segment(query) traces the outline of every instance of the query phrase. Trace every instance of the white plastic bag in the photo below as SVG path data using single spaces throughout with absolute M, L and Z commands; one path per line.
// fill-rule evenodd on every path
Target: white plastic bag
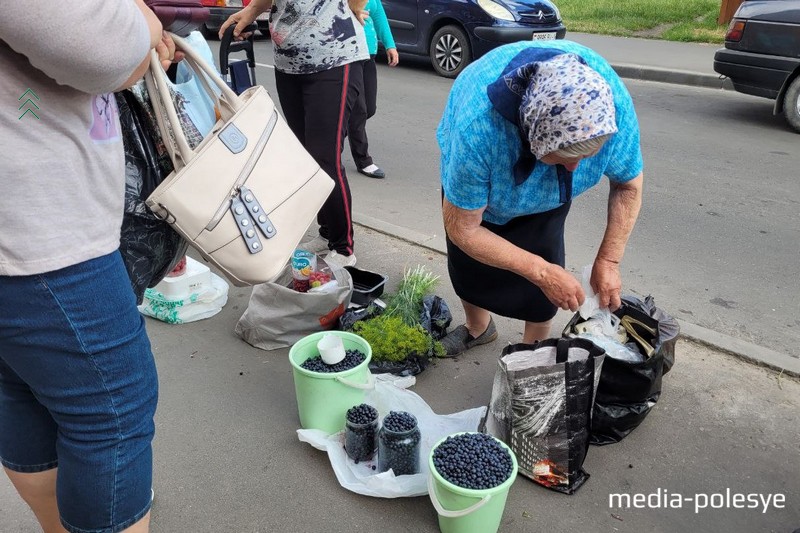
M 205 137 L 213 128 L 217 120 L 214 102 L 208 94 L 202 82 L 198 77 L 205 74 L 196 73 L 188 66 L 186 61 L 182 61 L 177 64 L 176 84 L 171 84 L 175 90 L 183 95 L 186 101 L 186 105 L 184 110 L 200 132 Z M 210 46 L 199 31 L 193 31 L 184 40 L 210 65 L 214 65 L 214 58 Z M 206 83 L 216 94 L 220 93 L 211 82 Z
M 203 286 L 197 292 L 193 292 L 184 298 L 180 299 L 169 299 L 153 288 L 146 290 L 142 305 L 138 306 L 139 311 L 143 314 L 171 324 L 178 324 L 196 321 L 211 317 L 219 313 L 227 302 L 229 286 L 226 281 L 212 272 L 210 273 L 211 283 Z
M 344 447 L 344 431 L 329 436 L 319 430 L 297 430 L 299 440 L 327 452 L 335 474 L 341 486 L 350 491 L 367 496 L 390 498 L 422 496 L 428 494 L 427 481 L 429 473 L 428 458 L 431 450 L 438 441 L 448 435 L 466 431 L 476 431 L 487 407 L 479 407 L 448 415 L 437 415 L 420 396 L 413 392 L 399 387 L 409 385 L 407 379 L 384 374 L 376 375 L 376 387 L 367 396 L 366 403 L 377 408 L 380 421 L 391 411 L 405 411 L 414 415 L 417 419 L 421 434 L 420 451 L 420 474 L 395 476 L 391 470 L 380 474 L 371 467 L 377 464 L 376 460 L 355 464 L 346 454 Z
M 644 355 L 637 351 L 631 349 L 614 339 L 604 335 L 582 334 L 577 334 L 576 337 L 588 339 L 599 347 L 604 349 L 607 356 L 617 360 L 635 363 L 642 363 L 645 359 Z
M 620 319 L 607 308 L 600 308 L 599 297 L 595 294 L 590 282 L 592 270 L 592 265 L 588 265 L 583 268 L 582 275 L 582 284 L 586 297 L 578 312 L 585 321 L 574 325 L 572 337 L 586 338 L 596 345 L 604 349 L 609 357 L 622 361 L 635 362 L 640 362 L 644 359 L 641 354 L 628 348 L 624 344 L 627 340 L 627 334 L 620 324 Z
M 585 299 L 578 311 L 580 315 L 586 322 L 580 324 L 576 324 L 576 332 L 594 335 L 605 335 L 611 337 L 617 337 L 619 334 L 619 318 L 614 315 L 608 308 L 600 308 L 599 297 L 594 291 L 590 283 L 592 271 L 592 265 L 588 265 L 583 267 L 582 276 L 582 284 L 585 294 Z M 624 342 L 623 337 L 618 338 Z

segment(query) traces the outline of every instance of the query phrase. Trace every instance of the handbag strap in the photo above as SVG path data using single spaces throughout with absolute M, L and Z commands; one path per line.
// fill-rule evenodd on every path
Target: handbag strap
M 188 142 L 180 124 L 174 103 L 169 92 L 169 82 L 156 53 L 153 49 L 150 56 L 150 67 L 145 76 L 145 80 L 155 112 L 156 117 L 165 145 L 176 170 L 185 167 L 195 155 Z M 228 120 L 240 110 L 244 103 L 204 59 L 181 38 L 174 34 L 170 34 L 176 44 L 176 48 L 184 52 L 187 61 L 199 77 L 204 88 L 215 103 L 223 119 Z M 220 89 L 220 94 L 210 89 L 209 80 Z

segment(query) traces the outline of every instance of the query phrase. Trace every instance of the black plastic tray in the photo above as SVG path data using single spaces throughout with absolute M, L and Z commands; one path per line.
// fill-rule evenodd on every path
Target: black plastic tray
M 363 270 L 350 266 L 343 267 L 352 275 L 354 289 L 351 302 L 360 305 L 367 305 L 375 299 L 383 294 L 387 276 L 373 272 Z

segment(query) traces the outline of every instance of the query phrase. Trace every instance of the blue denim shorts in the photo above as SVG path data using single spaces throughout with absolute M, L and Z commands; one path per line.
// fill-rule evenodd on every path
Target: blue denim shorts
M 129 278 L 118 252 L 60 270 L 35 276 L 0 276 L 0 460 L 7 469 L 28 474 L 57 468 L 57 500 L 63 526 L 72 533 L 109 533 L 124 530 L 140 520 L 150 510 L 152 473 L 152 442 L 158 390 L 156 368 L 142 318 L 137 309 Z

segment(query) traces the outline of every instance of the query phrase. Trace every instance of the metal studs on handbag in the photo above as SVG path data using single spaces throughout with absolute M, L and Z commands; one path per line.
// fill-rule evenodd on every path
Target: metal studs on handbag
M 275 236 L 277 232 L 274 226 L 271 222 L 253 193 L 244 186 L 240 187 L 238 195 L 232 199 L 230 209 L 237 224 L 237 226 L 247 246 L 248 251 L 252 254 L 259 253 L 262 249 L 262 244 L 254 228 L 258 228 L 260 232 L 265 238 L 269 239 Z

